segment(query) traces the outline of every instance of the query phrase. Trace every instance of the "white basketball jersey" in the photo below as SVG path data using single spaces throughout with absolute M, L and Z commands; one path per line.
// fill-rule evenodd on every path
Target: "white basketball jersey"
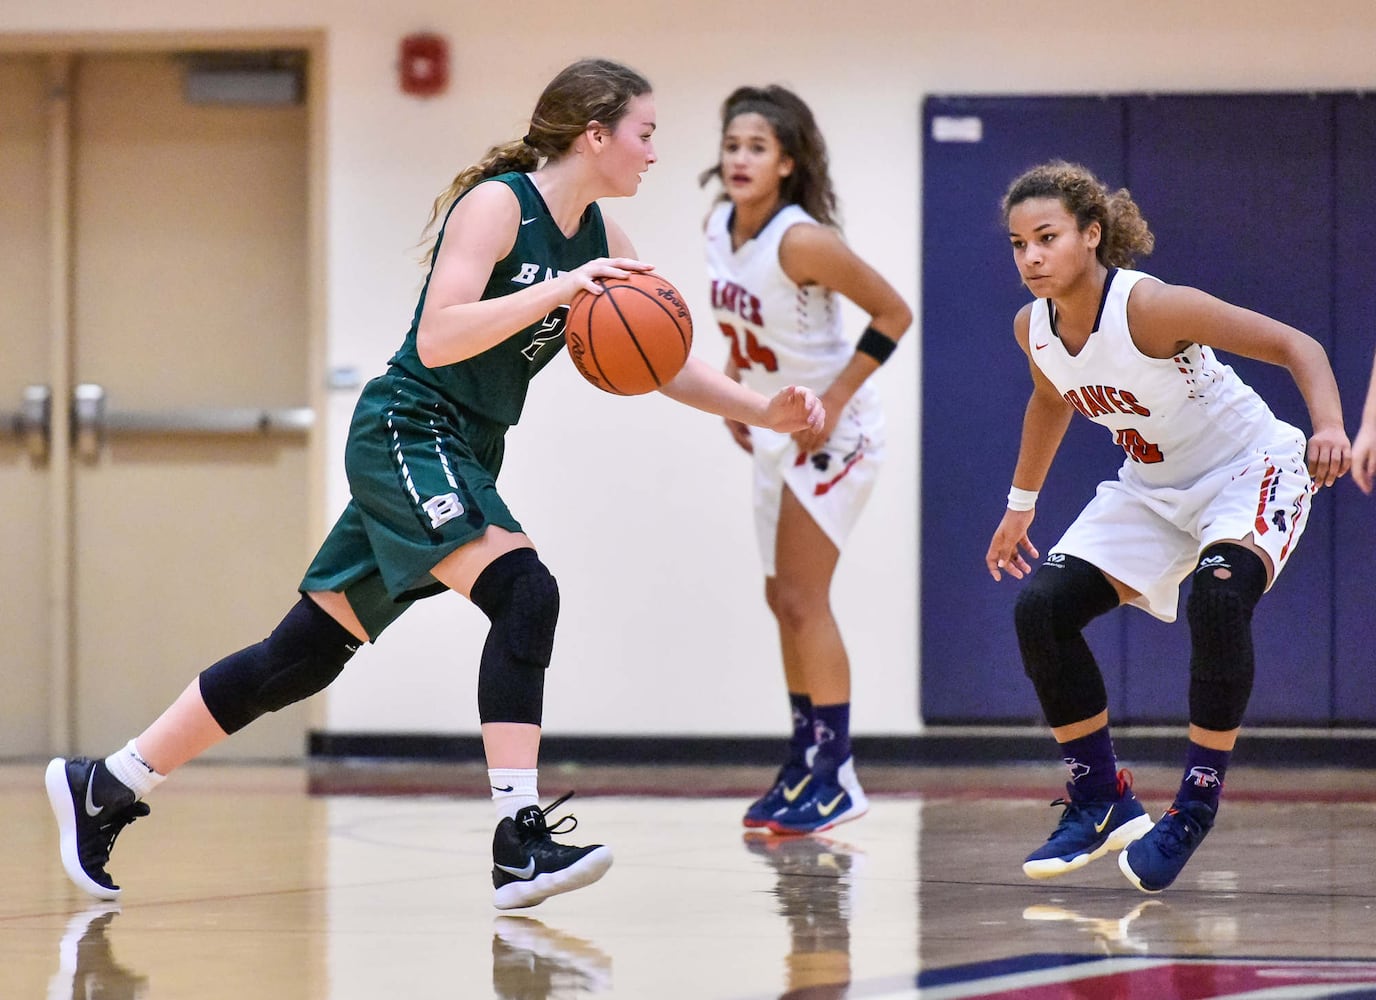
M 1078 355 L 1070 356 L 1055 331 L 1050 300 L 1037 300 L 1031 312 L 1029 348 L 1033 361 L 1064 398 L 1083 415 L 1107 428 L 1128 456 L 1122 471 L 1149 486 L 1184 487 L 1256 442 L 1270 440 L 1278 422 L 1264 401 L 1206 346 L 1194 344 L 1170 359 L 1145 357 L 1134 345 L 1127 324 L 1127 306 L 1130 290 L 1142 279 L 1159 280 L 1136 270 L 1109 270 L 1096 328 Z M 1180 339 L 1188 340 L 1190 331 L 1182 329 Z
M 727 200 L 715 205 L 706 226 L 706 252 L 713 310 L 722 333 L 729 339 L 743 384 L 767 396 L 788 385 L 800 384 L 820 393 L 830 385 L 853 357 L 855 344 L 844 336 L 837 293 L 819 285 L 799 286 L 788 278 L 779 263 L 779 249 L 786 230 L 800 223 L 818 224 L 803 208 L 792 204 L 779 211 L 752 240 L 733 251 L 729 226 L 733 205 Z M 867 382 L 852 400 L 862 407 L 874 394 Z

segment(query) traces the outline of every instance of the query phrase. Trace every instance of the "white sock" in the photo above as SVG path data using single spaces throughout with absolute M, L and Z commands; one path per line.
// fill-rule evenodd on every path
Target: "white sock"
M 166 776 L 158 773 L 139 754 L 135 741 L 131 740 L 125 747 L 105 759 L 105 764 L 111 775 L 134 792 L 137 798 L 141 800 L 165 780 Z
M 489 769 L 488 773 L 492 794 L 492 798 L 497 810 L 499 820 L 503 818 L 515 818 L 517 812 L 524 807 L 538 804 L 537 769 Z

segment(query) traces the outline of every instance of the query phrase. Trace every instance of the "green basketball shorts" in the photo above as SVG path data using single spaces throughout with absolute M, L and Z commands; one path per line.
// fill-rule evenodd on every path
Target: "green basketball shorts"
M 516 533 L 523 530 L 497 492 L 495 481 L 502 462 L 506 427 L 459 408 L 427 387 L 399 373 L 390 372 L 367 383 L 355 408 L 344 456 L 352 498 L 317 553 L 298 589 L 343 592 L 372 640 L 414 601 L 445 589 L 429 571 L 448 554 L 482 535 L 491 524 Z

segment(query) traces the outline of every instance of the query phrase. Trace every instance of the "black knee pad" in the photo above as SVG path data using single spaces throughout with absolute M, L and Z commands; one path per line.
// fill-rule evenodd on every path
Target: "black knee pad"
M 1226 731 L 1239 727 L 1252 689 L 1255 667 L 1251 628 L 1252 613 L 1266 587 L 1267 573 L 1264 561 L 1253 551 L 1235 543 L 1218 543 L 1204 551 L 1195 570 L 1186 609 L 1192 640 L 1190 695 L 1190 722 L 1207 730 Z
M 1015 605 L 1014 617 L 1018 640 L 1026 674 L 1033 684 L 1049 725 L 1055 728 L 1092 717 L 1107 708 L 1107 696 L 1100 670 L 1081 632 L 1090 621 L 1118 606 L 1118 595 L 1105 576 L 1093 565 L 1074 556 L 1052 553 L 1020 592 Z
M 226 734 L 238 731 L 266 712 L 275 711 L 313 695 L 333 681 L 358 648 L 361 642 L 312 600 L 303 596 L 266 640 L 224 658 L 201 673 L 198 683 L 207 708 Z
M 539 725 L 542 718 L 544 674 L 551 660 L 559 609 L 558 584 L 533 549 L 518 549 L 498 557 L 479 576 L 472 589 L 472 600 L 492 623 L 481 657 L 478 690 L 480 722 L 519 722 Z

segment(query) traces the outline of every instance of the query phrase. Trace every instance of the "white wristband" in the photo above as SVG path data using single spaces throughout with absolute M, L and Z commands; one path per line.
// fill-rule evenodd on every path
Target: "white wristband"
M 1021 489 L 1013 485 L 1009 490 L 1007 506 L 1010 511 L 1027 511 L 1034 510 L 1039 491 Z

